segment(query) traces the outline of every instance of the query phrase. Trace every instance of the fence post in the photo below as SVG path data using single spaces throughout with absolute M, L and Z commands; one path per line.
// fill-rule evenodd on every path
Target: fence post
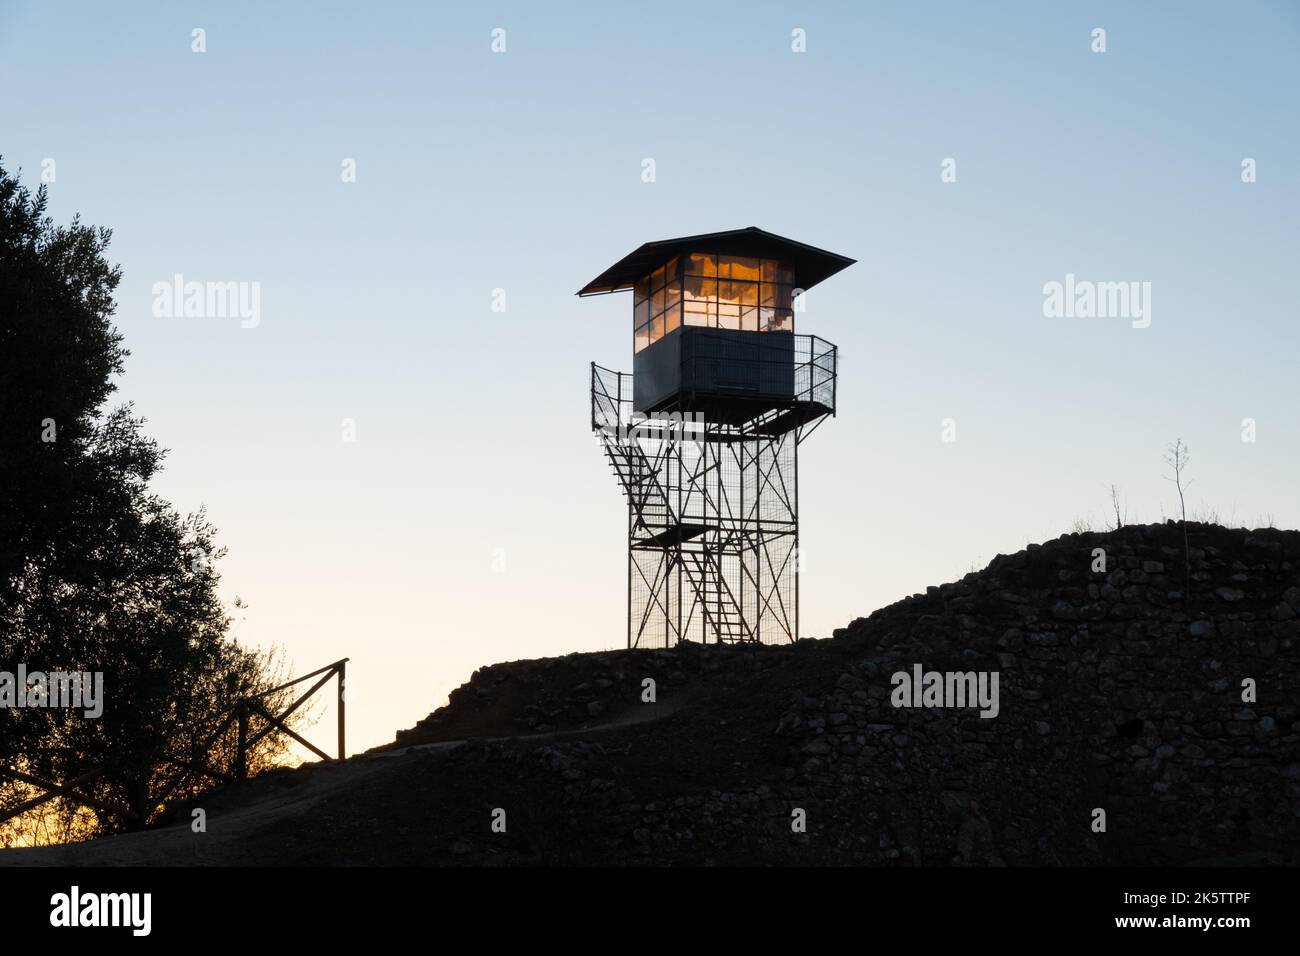
M 345 688 L 346 660 L 338 665 L 338 697 L 337 701 L 338 727 L 338 758 L 341 762 L 346 757 L 345 743 Z
M 248 711 L 246 702 L 241 700 L 237 705 L 238 735 L 235 774 L 236 780 L 241 781 L 246 780 L 247 762 Z

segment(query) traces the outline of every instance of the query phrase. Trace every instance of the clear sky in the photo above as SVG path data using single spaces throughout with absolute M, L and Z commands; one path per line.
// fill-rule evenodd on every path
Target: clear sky
M 574 299 L 580 285 L 646 240 L 755 225 L 860 260 L 812 292 L 796 326 L 841 346 L 840 414 L 807 442 L 801 459 L 804 635 L 823 636 L 855 617 L 1105 513 L 1107 485 L 1119 484 L 1133 520 L 1157 520 L 1177 506 L 1160 461 L 1164 445 L 1181 435 L 1192 448 L 1190 510 L 1212 509 L 1232 524 L 1300 525 L 1300 389 L 1297 385 L 1297 225 L 1300 221 L 1300 5 L 1293 3 L 658 3 L 652 4 L 0 3 L 0 155 L 31 184 L 52 169 L 51 214 L 113 227 L 112 255 L 124 268 L 116 320 L 132 351 L 118 397 L 133 400 L 171 456 L 157 487 L 185 511 L 206 504 L 228 550 L 222 590 L 247 602 L 234 631 L 242 642 L 283 645 L 298 673 L 349 655 L 351 746 L 373 746 L 425 715 L 480 664 L 622 646 L 626 592 L 624 501 L 587 428 L 588 362 L 631 368 L 631 296 Z M 1043 286 L 1072 274 L 1081 280 L 1150 282 L 1150 327 L 1121 318 L 1045 318 Z M 156 317 L 153 287 L 179 273 L 188 281 L 260 283 L 260 319 Z M 1242 182 L 1244 159 L 1255 160 L 1256 182 Z M 505 52 L 492 52 L 494 29 L 505 29 Z

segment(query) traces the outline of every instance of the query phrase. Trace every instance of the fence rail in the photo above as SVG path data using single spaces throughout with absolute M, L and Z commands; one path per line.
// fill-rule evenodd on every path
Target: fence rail
M 242 697 L 231 704 L 207 738 L 186 757 L 169 754 L 158 759 L 153 766 L 164 764 L 177 770 L 160 788 L 158 796 L 149 799 L 149 809 L 144 812 L 99 798 L 80 789 L 104 776 L 105 767 L 92 768 L 60 784 L 10 767 L 0 766 L 0 775 L 39 788 L 41 793 L 0 814 L 0 824 L 60 797 L 116 816 L 135 826 L 141 826 L 164 815 L 169 808 L 168 802 L 183 784 L 197 776 L 225 783 L 237 783 L 247 779 L 247 756 L 256 744 L 272 733 L 283 733 L 325 761 L 346 760 L 345 705 L 346 665 L 349 659 L 344 658 L 275 687 Z M 290 728 L 286 720 L 318 691 L 337 676 L 337 757 L 332 757 Z M 233 723 L 237 729 L 237 742 L 232 766 L 224 770 L 213 768 L 208 761 L 212 748 Z M 274 714 L 261 703 L 267 697 L 296 686 L 314 677 L 320 679 L 278 714 Z M 265 726 L 250 736 L 250 720 L 253 716 L 265 721 Z

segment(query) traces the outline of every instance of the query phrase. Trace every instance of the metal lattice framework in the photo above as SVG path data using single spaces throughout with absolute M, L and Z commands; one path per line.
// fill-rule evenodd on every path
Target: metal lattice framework
M 591 424 L 628 501 L 628 647 L 667 647 L 679 641 L 784 643 L 796 640 L 799 632 L 798 588 L 798 447 L 835 409 L 837 347 L 811 335 L 796 339 L 794 398 L 778 407 L 755 408 L 736 416 L 733 404 L 715 421 L 694 402 L 685 394 L 678 406 L 649 417 L 633 413 L 632 376 L 591 364 Z

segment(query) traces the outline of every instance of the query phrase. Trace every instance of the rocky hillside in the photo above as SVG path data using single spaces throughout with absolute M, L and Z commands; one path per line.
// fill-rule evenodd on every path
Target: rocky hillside
M 882 609 L 823 640 L 782 647 L 699 647 L 581 655 L 484 667 L 438 711 L 382 752 L 339 765 L 268 774 L 223 799 L 252 807 L 221 835 L 221 812 L 212 813 L 214 837 L 194 837 L 177 827 L 182 850 L 149 833 L 113 840 L 156 840 L 158 849 L 132 849 L 136 862 L 577 864 L 581 863 L 970 865 L 1300 862 L 1300 533 L 1190 525 L 1186 559 L 1181 526 L 1170 524 L 1068 536 L 992 561 L 986 569 Z M 998 674 L 997 715 L 984 718 L 977 707 L 895 707 L 895 674 L 912 672 Z M 74 847 L 43 852 L 47 862 L 94 862 L 94 850 Z M 655 702 L 643 701 L 647 678 L 654 681 Z
M 1181 527 L 1171 524 L 1065 537 L 993 560 L 986 569 L 887 607 L 823 640 L 782 648 L 678 648 L 517 662 L 482 669 L 432 718 L 398 738 L 400 743 L 580 727 L 601 719 L 683 704 L 671 717 L 600 741 L 557 737 L 540 746 L 481 742 L 451 757 L 459 775 L 525 782 L 515 797 L 541 852 L 567 861 L 790 862 L 1080 864 L 1286 859 L 1296 863 L 1300 823 L 1300 653 L 1300 533 L 1190 525 L 1186 561 Z M 998 673 L 1000 704 L 996 717 L 981 718 L 975 709 L 894 707 L 892 675 L 924 671 Z M 485 826 L 463 842 L 478 852 L 501 851 Z M 658 703 L 639 701 L 644 677 L 656 679 Z M 807 833 L 790 831 L 795 808 L 806 813 Z M 1105 813 L 1105 832 L 1095 830 L 1098 808 Z

